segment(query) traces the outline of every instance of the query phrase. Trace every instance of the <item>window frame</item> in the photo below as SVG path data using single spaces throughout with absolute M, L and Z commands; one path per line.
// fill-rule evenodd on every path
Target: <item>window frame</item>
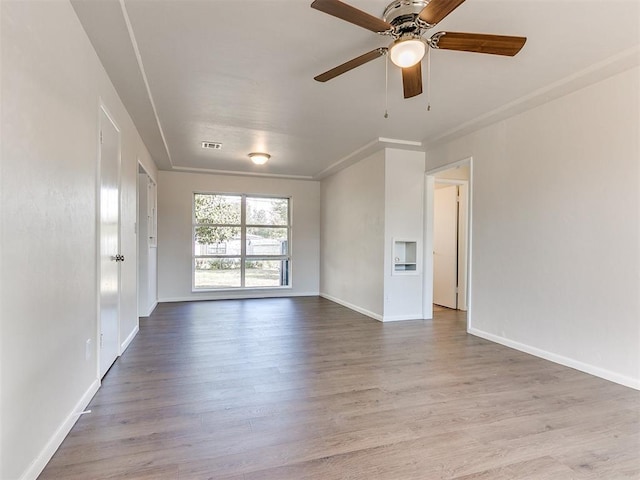
M 292 261 L 291 257 L 292 247 L 292 196 L 239 193 L 210 192 L 195 191 L 192 194 L 191 260 L 192 271 L 191 278 L 191 288 L 193 292 L 245 291 L 249 290 L 280 289 L 292 289 Z M 195 200 L 197 195 L 240 197 L 240 224 L 233 224 L 197 223 L 196 216 Z M 210 287 L 196 287 L 196 263 L 197 259 L 240 259 L 240 286 Z M 197 227 L 236 227 L 240 229 L 240 254 L 208 254 L 204 255 L 196 254 L 195 232 Z M 285 254 L 275 255 L 262 254 L 252 255 L 247 255 L 247 231 L 251 228 L 268 228 L 281 229 L 286 231 L 287 250 Z M 278 199 L 287 201 L 287 221 L 286 225 L 247 224 L 247 199 L 255 199 Z M 252 261 L 261 261 L 282 261 L 287 281 L 287 285 L 269 286 L 246 286 L 246 263 Z

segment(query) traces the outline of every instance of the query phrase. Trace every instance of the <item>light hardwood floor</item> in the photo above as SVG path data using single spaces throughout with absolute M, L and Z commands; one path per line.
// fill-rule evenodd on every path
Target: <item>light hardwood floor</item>
M 113 366 L 89 408 L 93 413 L 82 416 L 39 479 L 117 479 L 322 480 L 345 479 L 399 480 L 640 479 L 640 392 L 467 335 L 463 313 L 439 308 L 433 321 L 408 321 L 383 324 L 319 297 L 161 304 L 150 318 L 141 320 L 140 332 L 124 355 Z

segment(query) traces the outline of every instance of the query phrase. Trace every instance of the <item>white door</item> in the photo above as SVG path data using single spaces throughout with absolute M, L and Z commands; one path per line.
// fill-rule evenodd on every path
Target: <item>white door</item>
M 120 268 L 121 258 L 119 248 L 119 196 L 120 134 L 117 128 L 105 112 L 101 108 L 100 115 L 100 231 L 100 302 L 99 337 L 100 353 L 100 377 L 103 377 L 116 359 L 119 352 L 119 330 Z
M 457 308 L 457 276 L 458 264 L 457 260 L 458 196 L 458 185 L 452 185 L 443 187 L 436 185 L 434 196 L 434 256 L 433 303 L 439 305 L 455 309 Z

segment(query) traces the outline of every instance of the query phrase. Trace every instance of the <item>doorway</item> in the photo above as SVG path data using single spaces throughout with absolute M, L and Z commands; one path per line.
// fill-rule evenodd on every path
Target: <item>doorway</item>
M 423 299 L 425 318 L 432 318 L 434 309 L 446 308 L 455 310 L 468 311 L 467 320 L 470 325 L 470 266 L 471 238 L 470 234 L 471 214 L 471 185 L 472 177 L 471 170 L 472 159 L 469 158 L 426 173 L 425 215 L 425 255 Z
M 434 196 L 433 269 L 433 303 L 442 306 L 453 309 L 466 311 L 467 269 L 468 180 L 453 180 L 436 177 Z M 458 174 L 462 177 L 467 175 Z
M 103 377 L 119 355 L 120 299 L 120 263 L 125 259 L 120 253 L 120 173 L 121 151 L 120 131 L 107 112 L 101 105 L 99 124 L 99 219 L 99 344 L 99 378 Z
M 138 167 L 137 210 L 138 260 L 138 317 L 148 317 L 157 305 L 157 185 L 139 162 Z
M 459 247 L 458 236 L 458 225 L 459 217 L 458 206 L 459 198 L 458 185 L 436 182 L 434 197 L 434 216 L 433 279 L 433 304 L 457 310 L 458 306 L 458 251 Z

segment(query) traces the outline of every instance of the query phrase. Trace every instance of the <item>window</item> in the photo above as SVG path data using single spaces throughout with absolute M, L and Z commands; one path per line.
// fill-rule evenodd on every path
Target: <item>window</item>
M 193 289 L 211 290 L 215 289 L 244 288 L 284 287 L 289 285 L 290 259 L 290 202 L 288 198 L 281 198 L 228 194 L 212 194 L 194 193 L 193 243 Z

